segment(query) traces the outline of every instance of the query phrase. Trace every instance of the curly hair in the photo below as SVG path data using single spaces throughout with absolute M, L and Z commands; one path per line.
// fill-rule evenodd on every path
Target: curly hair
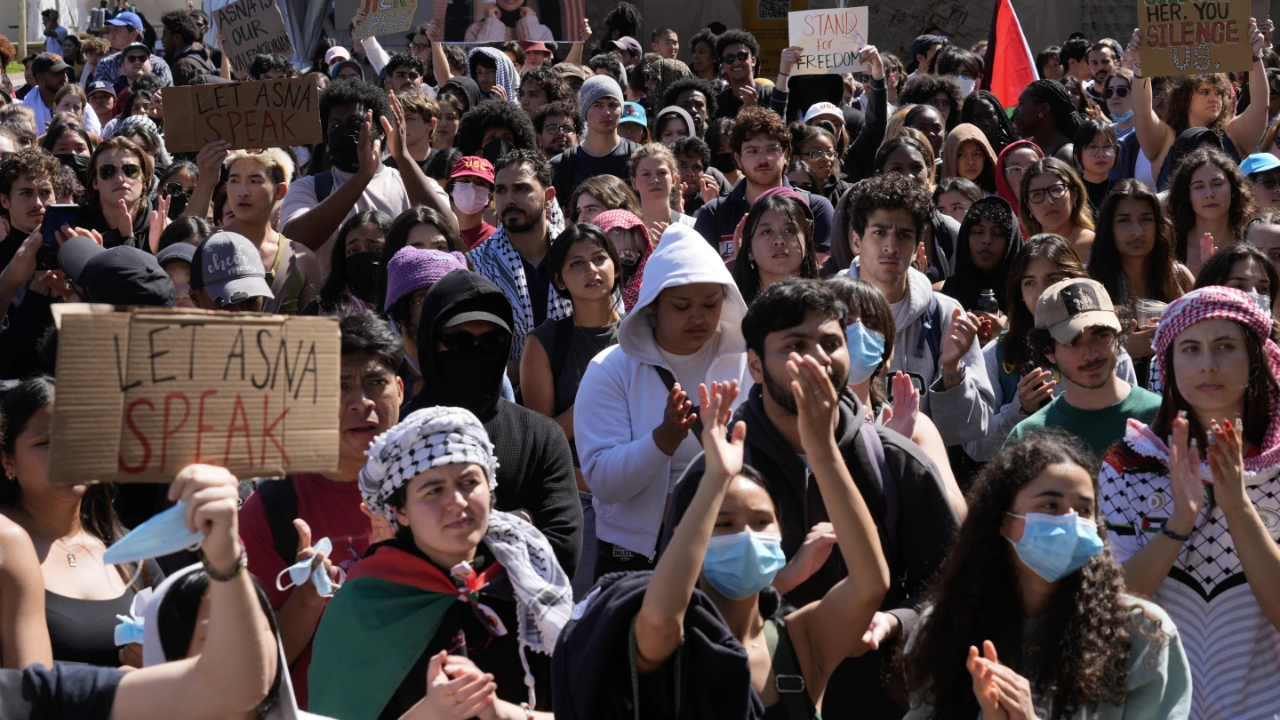
M 278 71 L 288 78 L 297 77 L 297 71 L 290 60 L 281 54 L 263 54 L 255 55 L 248 70 L 249 78 L 258 79 L 272 71 Z
M 584 121 L 575 104 L 570 98 L 546 104 L 536 110 L 532 118 L 532 123 L 536 133 L 541 134 L 545 125 L 547 118 L 553 116 L 562 116 L 570 119 L 577 135 L 581 136 L 584 126 Z
M 1033 313 L 1022 300 L 1022 280 L 1032 262 L 1039 259 L 1048 259 L 1065 278 L 1085 278 L 1089 276 L 1072 244 L 1061 236 L 1050 234 L 1041 234 L 1031 237 L 1015 257 L 1007 275 L 1005 295 L 1007 299 L 1009 318 L 1008 329 L 1000 338 L 1003 350 L 1003 359 L 1007 372 L 1013 373 L 1019 365 L 1030 360 L 1032 356 L 1028 338 L 1035 325 Z
M 386 94 L 379 88 L 354 78 L 333 81 L 320 93 L 319 108 L 322 129 L 327 127 L 329 115 L 333 108 L 343 106 L 358 106 L 372 113 L 372 126 L 379 134 L 381 130 L 380 119 L 389 113 L 389 104 Z
M 753 56 L 758 59 L 760 54 L 760 47 L 758 41 L 751 33 L 744 30 L 730 30 L 717 37 L 716 41 L 716 47 L 715 54 L 717 61 L 723 56 L 726 48 L 730 45 L 737 44 L 741 44 L 747 47 Z
M 791 152 L 791 135 L 785 122 L 779 115 L 765 108 L 759 107 L 747 107 L 740 112 L 734 124 L 729 141 L 730 147 L 735 154 L 741 154 L 743 143 L 761 136 L 777 141 L 786 153 Z
M 545 66 L 541 66 L 525 71 L 520 77 L 520 92 L 526 87 L 531 85 L 541 87 L 547 98 L 547 103 L 554 103 L 573 99 L 573 93 L 558 71 Z
M 572 192 L 569 199 L 567 218 L 570 222 L 579 222 L 578 200 L 583 195 L 588 195 L 596 199 L 608 209 L 623 209 L 631 212 L 638 217 L 643 216 L 639 200 L 630 187 L 621 179 L 612 175 L 597 175 L 581 182 Z
M 1202 85 L 1208 85 L 1217 91 L 1223 101 L 1221 115 L 1206 127 L 1222 135 L 1227 125 L 1234 117 L 1234 108 L 1231 99 L 1231 86 L 1226 74 L 1196 74 L 1172 79 L 1165 107 L 1164 120 L 1172 128 L 1175 137 L 1191 127 L 1190 112 L 1192 98 Z
M 849 202 L 844 203 L 844 216 L 840 221 L 860 236 L 864 233 L 871 214 L 878 210 L 905 210 L 914 218 L 918 237 L 931 224 L 934 207 L 929 192 L 925 187 L 901 175 L 894 173 L 877 175 L 854 184 L 848 195 Z
M 530 167 L 536 180 L 541 184 L 544 189 L 551 188 L 553 184 L 553 173 L 550 163 L 541 152 L 535 149 L 523 148 L 518 148 L 502 156 L 495 164 L 495 180 L 498 173 L 510 167 L 521 165 L 526 165 Z
M 661 96 L 660 107 L 679 106 L 678 99 L 680 95 L 688 91 L 695 90 L 701 93 L 705 99 L 706 105 L 706 113 L 708 118 L 715 118 L 719 108 L 716 93 L 710 82 L 696 77 L 683 77 L 666 86 L 665 92 Z
M 1059 429 L 1048 429 L 1006 448 L 980 471 L 968 496 L 969 510 L 939 579 L 930 591 L 931 617 L 923 622 L 909 650 L 900 651 L 898 658 L 909 695 L 929 699 L 935 720 L 961 720 L 975 717 L 979 709 L 966 663 L 969 648 L 989 640 L 1030 679 L 1035 696 L 1052 700 L 1051 720 L 1062 720 L 1102 704 L 1123 704 L 1129 672 L 1131 610 L 1124 597 L 1123 571 L 1112 555 L 1105 523 L 1099 523 L 1098 533 L 1105 543 L 1101 553 L 1058 583 L 1040 620 L 1040 631 L 1024 645 L 1022 600 L 1013 552 L 1001 530 L 1019 492 L 1053 464 L 1075 465 L 1093 477 L 1094 513 L 1098 495 L 1096 459 L 1083 449 L 1079 440 Z
M 34 181 L 45 178 L 52 183 L 61 166 L 60 162 L 51 155 L 36 148 L 24 148 L 0 160 L 0 194 L 10 195 L 14 183 L 21 178 Z M 8 217 L 8 211 L 0 207 L 5 217 Z
M 910 104 L 925 105 L 930 104 L 937 95 L 945 93 L 951 105 L 951 110 L 945 114 L 946 130 L 950 133 L 960 122 L 960 110 L 962 106 L 962 98 L 959 86 L 952 78 L 935 75 L 924 74 L 907 81 L 899 95 L 900 107 Z
M 636 6 L 628 2 L 620 2 L 604 17 L 604 31 L 600 35 L 602 41 L 610 39 L 613 32 L 617 32 L 619 37 L 637 37 L 643 22 L 642 14 Z
M 403 66 L 415 71 L 421 76 L 425 74 L 425 67 L 423 61 L 417 55 L 404 53 L 396 53 L 390 57 L 385 67 L 385 75 L 388 77 L 392 76 L 396 70 Z
M 796 227 L 802 239 L 802 257 L 797 277 L 817 280 L 819 276 L 814 244 L 813 224 L 806 210 L 799 201 L 789 197 L 773 195 L 755 202 L 747 214 L 743 230 L 744 260 L 733 263 L 732 275 L 744 301 L 750 305 L 762 291 L 758 267 L 752 256 L 752 245 L 756 231 L 765 213 L 770 211 L 777 212 Z
M 620 86 L 625 85 L 627 73 L 621 61 L 609 54 L 599 54 L 589 60 L 588 67 L 592 73 L 598 74 L 597 71 L 602 69 L 612 77 Z
M 161 15 L 161 22 L 165 30 L 180 38 L 183 45 L 189 45 L 200 41 L 203 35 L 195 18 L 186 10 L 174 10 Z
M 720 66 L 719 57 L 715 51 L 717 40 L 717 34 L 710 28 L 703 28 L 690 38 L 688 44 L 689 52 L 692 54 L 697 45 L 702 44 L 708 45 L 710 51 L 713 56 L 712 61 L 713 68 L 718 76 Z
M 1154 245 L 1144 264 L 1146 271 L 1145 293 L 1143 297 L 1167 303 L 1179 298 L 1190 289 L 1182 287 L 1182 278 L 1177 269 L 1172 224 L 1166 210 L 1155 193 L 1135 179 L 1125 179 L 1115 183 L 1099 211 L 1098 225 L 1088 264 L 1089 274 L 1104 286 L 1114 303 L 1131 304 L 1139 299 L 1129 290 L 1129 280 L 1123 267 L 1121 254 L 1117 248 L 1115 220 L 1120 202 L 1128 200 L 1147 204 L 1153 216 L 1155 239 Z M 1132 222 L 1138 222 L 1138 218 L 1132 218 Z
M 467 112 L 460 120 L 454 144 L 465 156 L 480 155 L 485 132 L 491 127 L 505 127 L 511 131 L 515 147 L 519 149 L 535 150 L 538 146 L 533 124 L 526 114 L 516 102 L 492 99 L 479 104 Z
M 1029 198 L 1031 181 L 1041 175 L 1052 174 L 1068 186 L 1071 203 L 1071 214 L 1070 221 L 1073 226 L 1093 230 L 1094 224 L 1086 189 L 1080 177 L 1070 165 L 1053 157 L 1048 157 L 1037 161 L 1025 169 L 1021 183 L 1021 190 L 1019 200 L 1019 221 L 1029 234 L 1033 235 L 1045 232 L 1040 223 L 1033 215 Z
M 1251 185 L 1240 171 L 1238 165 L 1223 152 L 1210 148 L 1200 148 L 1186 155 L 1174 169 L 1171 177 L 1167 199 L 1168 206 L 1172 209 L 1174 229 L 1174 242 L 1178 259 L 1185 262 L 1187 255 L 1187 237 L 1196 224 L 1195 209 L 1190 197 L 1192 177 L 1196 170 L 1207 164 L 1212 164 L 1222 171 L 1230 187 L 1230 207 L 1228 213 L 1228 220 L 1233 236 L 1229 239 L 1218 238 L 1218 242 L 1225 244 L 1244 238 L 1245 229 L 1256 213 L 1256 204 Z

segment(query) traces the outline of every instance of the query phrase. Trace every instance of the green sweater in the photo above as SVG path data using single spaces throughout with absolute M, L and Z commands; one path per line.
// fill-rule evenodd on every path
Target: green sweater
M 1120 705 L 1099 705 L 1095 714 L 1088 714 L 1089 720 L 1187 720 L 1191 709 L 1192 687 L 1191 673 L 1177 629 L 1167 614 L 1154 603 L 1127 595 L 1123 598 L 1132 608 L 1129 630 L 1130 641 L 1129 674 L 1125 701 Z M 929 720 L 934 717 L 932 705 L 927 702 L 911 709 L 902 720 Z M 1039 718 L 1051 717 L 1050 699 L 1035 697 L 1034 702 Z M 1024 639 L 1031 637 L 1037 628 L 1037 619 L 1024 619 Z M 922 613 L 919 627 L 928 620 L 931 608 Z
M 1086 442 L 1098 458 L 1103 457 L 1111 445 L 1124 438 L 1127 421 L 1132 418 L 1149 425 L 1154 419 L 1161 405 L 1161 396 L 1134 385 L 1126 398 L 1111 406 L 1100 410 L 1082 410 L 1069 405 L 1066 394 L 1061 395 L 1015 426 L 1005 443 L 1004 448 L 1015 443 L 1027 435 L 1047 427 L 1059 427 L 1077 436 Z

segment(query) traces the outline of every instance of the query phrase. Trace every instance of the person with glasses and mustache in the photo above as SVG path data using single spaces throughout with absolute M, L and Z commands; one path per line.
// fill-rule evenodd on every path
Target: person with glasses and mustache
M 731 30 L 719 36 L 716 42 L 716 56 L 720 61 L 720 67 L 730 85 L 716 97 L 718 109 L 716 117 L 734 118 L 745 107 L 770 107 L 773 87 L 757 81 L 754 74 L 758 64 L 760 48 L 756 39 L 751 33 L 741 30 Z
M 533 124 L 536 132 L 539 148 L 547 159 L 551 160 L 569 147 L 577 144 L 583 128 L 583 121 L 572 100 L 564 100 L 540 106 L 532 115 Z
M 149 236 L 151 208 L 149 198 L 151 185 L 154 180 L 154 159 L 128 138 L 115 137 L 100 144 L 90 159 L 88 169 L 89 186 L 79 219 L 80 226 L 101 233 L 106 248 L 122 245 L 143 248 Z

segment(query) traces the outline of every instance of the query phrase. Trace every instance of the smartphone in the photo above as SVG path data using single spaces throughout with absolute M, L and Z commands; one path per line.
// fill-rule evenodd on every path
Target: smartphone
M 1020 377 L 1024 377 L 1037 369 L 1036 365 L 1030 361 L 1026 361 L 1019 366 Z M 1046 398 L 1039 403 L 1038 407 L 1043 407 L 1051 401 L 1051 398 Z
M 77 227 L 80 206 L 73 204 L 54 204 L 47 207 L 41 226 L 42 244 L 37 253 L 37 268 L 41 270 L 54 270 L 59 268 L 57 259 L 59 244 L 54 233 L 64 225 L 71 227 Z

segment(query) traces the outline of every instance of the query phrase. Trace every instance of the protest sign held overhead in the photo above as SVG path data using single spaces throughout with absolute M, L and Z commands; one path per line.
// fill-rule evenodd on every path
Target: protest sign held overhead
M 165 130 L 167 149 L 182 152 L 197 152 L 212 140 L 230 141 L 232 149 L 297 146 L 315 144 L 323 139 L 318 106 L 318 93 L 315 78 L 298 78 L 166 88 L 164 96 L 166 116 Z
M 830 74 L 864 71 L 863 65 L 858 59 L 859 51 L 869 42 L 867 37 L 869 28 L 867 7 L 791 12 L 787 15 L 790 45 L 803 48 L 803 53 L 791 72 L 795 75 Z
M 1138 11 L 1142 44 L 1141 49 L 1142 72 L 1143 76 L 1160 76 L 1247 71 L 1252 65 L 1250 35 L 1251 4 L 1243 0 L 1211 1 L 1139 0 Z
M 409 31 L 415 26 L 413 21 L 418 5 L 417 0 L 359 0 L 355 16 L 361 18 L 352 35 L 353 39 L 382 36 Z
M 340 331 L 333 318 L 296 317 L 142 308 L 117 311 L 107 305 L 58 305 L 59 337 L 57 376 L 58 399 L 54 412 L 49 480 L 54 483 L 170 481 L 181 467 L 198 462 L 223 466 L 241 478 L 275 476 L 296 472 L 327 472 L 338 468 Z
M 214 19 L 219 30 L 226 39 L 224 51 L 228 53 L 232 69 L 244 77 L 257 54 L 278 54 L 290 57 L 294 52 L 277 0 L 237 0 L 214 11 Z

